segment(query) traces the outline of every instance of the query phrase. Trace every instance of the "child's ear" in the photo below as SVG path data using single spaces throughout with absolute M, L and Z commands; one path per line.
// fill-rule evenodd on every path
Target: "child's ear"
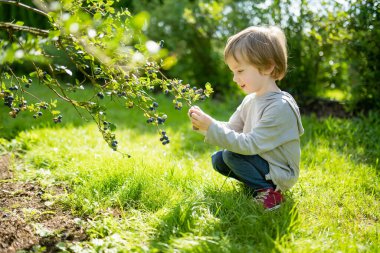
M 272 64 L 269 68 L 263 71 L 263 74 L 266 75 L 271 75 L 275 68 L 275 64 Z

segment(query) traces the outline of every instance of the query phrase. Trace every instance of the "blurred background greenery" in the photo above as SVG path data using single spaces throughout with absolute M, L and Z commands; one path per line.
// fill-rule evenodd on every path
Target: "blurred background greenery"
M 232 81 L 230 72 L 223 61 L 223 48 L 228 37 L 248 26 L 255 25 L 278 25 L 284 29 L 288 39 L 289 61 L 289 69 L 286 78 L 280 82 L 280 87 L 294 95 L 302 108 L 320 99 L 332 99 L 339 100 L 348 112 L 357 113 L 380 109 L 379 75 L 380 55 L 379 43 L 380 39 L 380 1 L 376 0 L 323 1 L 313 0 L 284 1 L 274 0 L 218 0 L 131 0 L 114 3 L 115 8 L 128 8 L 133 15 L 146 10 L 150 16 L 149 25 L 145 30 L 148 37 L 156 41 L 162 41 L 177 63 L 165 72 L 169 77 L 176 77 L 187 83 L 200 86 L 209 81 L 215 90 L 214 99 L 228 100 L 240 92 Z M 25 25 L 41 28 L 48 28 L 48 23 L 45 17 L 12 5 L 0 4 L 0 21 L 23 20 Z M 8 36 L 6 32 L 0 31 L 0 38 L 5 40 Z M 20 72 L 28 66 L 16 66 Z M 33 5 L 32 0 L 25 0 L 25 4 Z

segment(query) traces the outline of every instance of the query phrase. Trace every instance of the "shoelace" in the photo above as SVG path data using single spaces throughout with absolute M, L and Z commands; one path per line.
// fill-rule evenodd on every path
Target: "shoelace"
M 269 194 L 269 191 L 264 191 L 262 192 L 258 192 L 256 197 L 255 198 L 257 201 L 264 202 L 264 201 Z

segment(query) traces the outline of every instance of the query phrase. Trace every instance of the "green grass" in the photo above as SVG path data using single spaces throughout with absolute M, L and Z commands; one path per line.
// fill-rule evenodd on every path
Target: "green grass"
M 63 107 L 65 123 L 59 126 L 44 121 L 41 125 L 29 116 L 19 120 L 8 119 L 2 106 L 0 117 L 4 127 L 0 135 L 14 141 L 2 141 L 8 150 L 14 150 L 21 158 L 21 164 L 15 168 L 19 180 L 37 180 L 43 185 L 59 184 L 67 186 L 69 190 L 65 195 L 55 199 L 57 203 L 72 210 L 86 227 L 90 240 L 83 242 L 64 245 L 68 250 L 82 252 L 87 249 L 91 252 L 113 249 L 122 252 L 379 252 L 380 187 L 379 183 L 380 123 L 378 114 L 352 119 L 337 119 L 331 118 L 320 120 L 313 117 L 302 117 L 306 131 L 302 139 L 301 180 L 286 194 L 287 202 L 279 209 L 272 212 L 265 212 L 250 199 L 241 185 L 214 172 L 210 163 L 210 156 L 217 148 L 204 143 L 202 137 L 192 131 L 185 112 L 175 111 L 166 97 L 160 97 L 158 101 L 169 117 L 165 128 L 171 140 L 170 145 L 162 146 L 155 128 L 146 126 L 145 119 L 136 112 L 123 110 L 116 106 L 108 112 L 109 119 L 118 125 L 117 133 L 121 151 L 132 155 L 129 159 L 109 149 L 92 122 L 83 123 L 70 107 Z M 227 119 L 237 102 L 229 105 L 208 101 L 200 105 L 219 119 Z M 24 132 L 32 124 L 33 128 Z

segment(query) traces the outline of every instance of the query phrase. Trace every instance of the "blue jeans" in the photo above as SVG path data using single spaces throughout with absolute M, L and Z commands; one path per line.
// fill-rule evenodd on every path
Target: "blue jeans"
M 214 169 L 218 172 L 228 177 L 234 178 L 242 182 L 254 191 L 261 189 L 276 188 L 276 187 L 271 180 L 266 180 L 265 175 L 269 174 L 269 165 L 267 161 L 262 158 L 258 155 L 243 155 L 239 154 L 226 150 L 215 152 L 212 156 L 212 164 Z

